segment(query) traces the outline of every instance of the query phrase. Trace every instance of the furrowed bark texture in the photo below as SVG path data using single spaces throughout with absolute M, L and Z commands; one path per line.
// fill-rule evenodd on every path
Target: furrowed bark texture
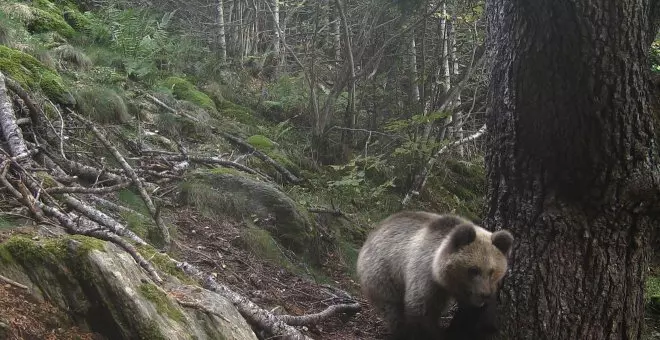
M 656 32 L 652 30 L 650 0 L 543 0 L 531 2 L 508 0 L 487 0 L 488 31 L 492 64 L 489 98 L 491 110 L 487 121 L 488 139 L 487 163 L 488 193 L 485 222 L 491 229 L 508 228 L 516 238 L 509 271 L 500 294 L 501 339 L 639 339 L 644 318 L 643 290 L 646 267 L 649 259 L 649 237 L 652 221 L 642 204 L 659 204 L 634 198 L 638 190 L 657 189 L 658 155 L 654 145 L 647 54 L 649 43 Z

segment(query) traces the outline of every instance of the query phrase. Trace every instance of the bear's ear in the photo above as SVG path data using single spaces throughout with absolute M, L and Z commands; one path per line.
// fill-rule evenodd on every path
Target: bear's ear
M 505 230 L 500 230 L 491 234 L 491 240 L 494 246 L 500 250 L 504 255 L 508 255 L 512 245 L 513 241 L 513 236 L 509 231 Z
M 476 229 L 470 224 L 460 224 L 453 228 L 450 235 L 449 234 L 451 247 L 452 251 L 457 251 L 463 247 L 473 242 L 476 238 Z

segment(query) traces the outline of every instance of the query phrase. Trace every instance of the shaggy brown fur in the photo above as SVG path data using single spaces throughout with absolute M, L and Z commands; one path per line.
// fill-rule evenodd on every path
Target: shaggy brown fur
M 425 212 L 404 211 L 393 215 L 382 221 L 370 235 L 360 251 L 357 263 L 357 271 L 362 289 L 367 299 L 382 313 L 392 332 L 395 339 L 424 339 L 440 337 L 439 317 L 446 312 L 452 301 L 468 306 L 481 306 L 492 297 L 507 269 L 507 258 L 514 238 L 508 231 L 502 230 L 492 233 L 463 218 L 453 215 L 441 215 Z

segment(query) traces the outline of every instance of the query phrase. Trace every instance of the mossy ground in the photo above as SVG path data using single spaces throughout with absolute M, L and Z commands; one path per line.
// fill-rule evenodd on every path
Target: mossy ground
M 197 89 L 198 88 L 185 79 L 178 77 L 170 77 L 164 80 L 163 85 L 172 91 L 172 92 L 177 99 L 189 101 L 198 105 L 215 113 L 217 110 L 214 101 L 209 96 Z
M 45 66 L 32 56 L 20 51 L 4 46 L 0 46 L 0 70 L 15 80 L 23 87 L 34 90 L 39 89 L 52 99 L 63 104 L 71 104 L 75 102 L 71 94 L 65 86 L 63 80 L 54 70 L 50 69 Z

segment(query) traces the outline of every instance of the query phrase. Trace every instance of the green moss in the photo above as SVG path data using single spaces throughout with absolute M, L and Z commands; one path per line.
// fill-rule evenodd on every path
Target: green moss
M 151 262 L 157 269 L 174 277 L 187 284 L 194 285 L 198 285 L 195 281 L 183 273 L 183 271 L 176 267 L 175 263 L 171 261 L 170 257 L 166 254 L 161 253 L 150 245 L 142 245 L 137 247 L 139 253 L 151 261 Z
M 16 263 L 15 262 L 15 260 L 9 251 L 4 244 L 0 244 L 0 263 L 7 265 Z
M 87 87 L 77 90 L 74 95 L 77 103 L 76 106 L 81 113 L 94 121 L 104 124 L 124 124 L 130 121 L 130 115 L 126 104 L 122 96 L 110 88 L 100 87 Z
M 248 143 L 257 149 L 261 151 L 270 150 L 274 148 L 275 147 L 275 143 L 271 140 L 265 136 L 261 135 L 254 135 L 247 138 L 246 142 Z
M 180 100 L 185 100 L 191 102 L 211 111 L 212 112 L 217 112 L 216 105 L 210 97 L 196 88 L 191 82 L 179 77 L 170 77 L 165 80 L 164 84 L 170 89 L 171 89 L 175 97 Z
M 156 285 L 149 283 L 144 283 L 139 286 L 139 290 L 142 296 L 154 303 L 159 314 L 163 315 L 163 314 L 176 321 L 181 322 L 185 320 L 183 313 L 170 300 L 165 292 L 159 289 Z
M 206 142 L 213 136 L 212 132 L 208 124 L 193 121 L 184 117 L 167 113 L 162 113 L 158 115 L 156 123 L 158 130 L 167 137 L 174 138 L 184 138 L 182 137 L 197 139 Z
M 53 188 L 58 186 L 58 184 L 55 180 L 48 172 L 44 171 L 38 171 L 35 173 L 35 177 L 39 179 L 41 181 L 41 185 L 44 189 Z
M 88 31 L 92 24 L 91 19 L 86 15 L 82 13 L 75 8 L 68 5 L 63 12 L 63 16 L 66 22 L 73 28 L 78 31 Z
M 219 103 L 218 108 L 219 112 L 222 116 L 232 118 L 243 124 L 252 124 L 256 123 L 256 119 L 253 115 L 251 110 L 242 106 L 238 105 L 226 100 L 224 100 Z
M 75 100 L 71 94 L 64 86 L 62 80 L 58 74 L 45 66 L 33 57 L 23 52 L 0 45 L 0 71 L 4 72 L 19 83 L 23 87 L 30 89 L 40 88 L 48 97 L 62 104 L 69 105 L 75 104 Z
M 26 26 L 31 33 L 41 33 L 54 31 L 62 35 L 62 36 L 70 38 L 75 34 L 75 30 L 65 21 L 61 14 L 55 13 L 38 8 L 33 8 L 32 12 L 35 18 Z
M 268 231 L 254 226 L 249 226 L 244 229 L 243 236 L 244 239 L 243 246 L 258 257 L 271 261 L 278 265 L 290 270 L 294 269 L 293 265 L 283 253 L 281 247 Z

